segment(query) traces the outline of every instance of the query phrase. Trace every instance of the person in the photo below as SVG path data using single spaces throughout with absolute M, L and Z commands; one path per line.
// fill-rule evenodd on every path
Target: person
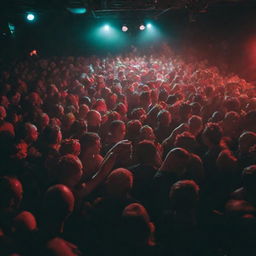
M 170 128 L 171 120 L 171 114 L 166 110 L 162 110 L 158 113 L 157 118 L 157 126 L 156 131 L 155 133 L 157 138 L 160 143 L 162 143 L 164 139 L 165 139 L 170 135 L 171 131 L 171 126 Z
M 164 210 L 168 209 L 168 195 L 170 186 L 179 180 L 186 178 L 186 168 L 189 161 L 190 155 L 188 151 L 182 148 L 173 148 L 167 155 L 161 166 L 157 172 L 154 177 L 152 188 L 152 206 L 153 204 L 152 213 L 156 219 Z
M 256 133 L 250 131 L 246 131 L 242 133 L 238 139 L 238 149 L 236 153 L 236 155 L 239 161 L 239 166 L 240 164 L 241 168 L 244 168 L 255 163 L 255 152 L 254 148 L 253 148 L 256 143 Z
M 157 171 L 159 164 L 159 159 L 160 157 L 156 147 L 153 142 L 146 140 L 142 140 L 144 141 L 139 142 L 135 148 L 135 152 L 134 157 L 135 161 L 137 164 L 127 168 L 133 173 L 134 181 L 132 192 L 132 195 L 137 199 L 141 201 L 144 205 L 148 206 L 150 199 L 151 201 L 150 195 L 153 178 Z
M 97 235 L 97 242 L 102 245 L 98 249 L 100 253 L 107 254 L 112 253 L 115 248 L 115 244 L 117 240 L 117 230 L 121 223 L 122 213 L 125 207 L 130 204 L 137 202 L 131 196 L 131 192 L 133 184 L 133 176 L 131 172 L 123 168 L 119 168 L 112 171 L 108 176 L 105 182 L 105 193 L 103 197 L 97 198 L 94 203 L 95 207 L 94 215 L 92 220 L 96 229 Z
M 126 132 L 126 126 L 124 122 L 120 120 L 115 120 L 110 124 L 109 131 L 109 132 L 104 143 L 102 150 L 102 154 L 105 155 L 109 149 L 113 147 L 117 142 L 121 141 L 125 138 Z
M 4 131 L 8 131 L 9 132 L 14 136 L 15 135 L 15 131 L 13 125 L 9 122 L 7 122 L 5 121 L 6 117 L 6 109 L 2 106 L 0 106 L 0 132 Z
M 231 194 L 231 198 L 237 200 L 242 200 L 246 201 L 252 205 L 255 206 L 256 204 L 256 192 L 254 184 L 255 184 L 256 176 L 256 165 L 252 165 L 245 168 L 244 169 L 242 175 L 242 187 L 241 187 L 236 190 Z
M 88 127 L 88 132 L 93 132 L 98 133 L 101 125 L 101 116 L 99 112 L 95 110 L 90 110 L 87 114 L 86 118 Z
M 220 126 L 216 123 L 207 123 L 207 124 L 203 131 L 202 136 L 204 144 L 208 147 L 208 150 L 203 157 L 204 166 L 206 173 L 206 179 L 210 181 L 210 182 L 213 181 L 214 177 L 216 177 L 216 169 L 217 169 L 216 165 L 216 161 L 218 156 L 220 152 L 224 149 L 220 142 L 221 142 L 222 136 L 222 130 Z
M 170 190 L 169 197 L 169 201 L 170 207 L 169 211 L 164 212 L 161 217 L 157 226 L 156 233 L 156 239 L 160 247 L 161 255 L 167 255 L 171 253 L 175 255 L 204 255 L 206 251 L 203 243 L 204 239 L 203 234 L 200 230 L 198 224 L 197 207 L 199 200 L 199 188 L 197 184 L 193 181 L 189 180 L 180 180 L 172 185 Z
M 81 149 L 80 158 L 84 167 L 84 171 L 83 180 L 87 180 L 92 178 L 93 175 L 97 172 L 99 167 L 103 160 L 103 158 L 100 153 L 101 149 L 101 141 L 99 136 L 95 133 L 88 132 L 86 133 L 80 137 Z
M 21 183 L 17 178 L 11 177 L 6 176 L 4 177 L 0 177 L 0 231 L 1 235 L 0 244 L 0 253 L 3 255 L 14 253 L 17 248 L 15 246 L 15 242 L 11 239 L 13 223 L 16 216 L 20 213 L 21 209 L 20 208 L 23 197 L 23 187 Z
M 121 220 L 121 224 L 118 230 L 117 246 L 113 250 L 115 255 L 120 255 L 120 253 L 127 255 L 133 254 L 134 255 L 152 255 L 156 254 L 154 237 L 155 227 L 154 223 L 151 221 L 148 213 L 144 206 L 138 203 L 132 203 L 125 207 L 123 211 Z

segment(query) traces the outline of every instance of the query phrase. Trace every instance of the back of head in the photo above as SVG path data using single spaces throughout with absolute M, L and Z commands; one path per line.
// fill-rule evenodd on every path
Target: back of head
M 43 138 L 45 143 L 50 144 L 55 144 L 60 143 L 61 139 L 61 131 L 59 127 L 55 125 L 53 126 L 47 126 L 44 131 L 43 134 Z
M 202 129 L 203 125 L 202 119 L 201 117 L 196 115 L 192 115 L 189 119 L 188 121 L 189 127 L 191 131 L 200 130 Z
M 4 177 L 0 178 L 0 211 L 8 212 L 12 212 L 18 209 L 19 206 L 23 197 L 23 190 L 22 185 L 18 179 L 11 177 Z
M 140 132 L 140 139 L 143 140 L 149 140 L 154 141 L 156 137 L 155 136 L 153 129 L 148 125 L 143 125 L 145 126 L 141 127 Z
M 13 227 L 14 232 L 20 235 L 25 234 L 29 232 L 35 231 L 37 228 L 37 223 L 35 218 L 33 214 L 27 211 L 23 211 L 14 218 Z
M 183 148 L 189 151 L 190 152 L 194 152 L 196 149 L 196 139 L 194 135 L 189 132 L 184 132 L 182 133 L 177 135 L 175 141 L 174 146 L 177 147 Z
M 253 193 L 254 196 L 256 196 L 256 165 L 252 165 L 247 167 L 243 170 L 242 178 L 243 182 L 244 189 L 245 188 L 248 192 Z
M 179 210 L 184 211 L 193 209 L 196 207 L 199 197 L 199 187 L 194 181 L 190 180 L 183 180 L 176 182 L 171 188 L 169 195 L 171 206 L 173 210 Z
M 81 178 L 83 173 L 82 170 L 83 166 L 80 160 L 77 156 L 70 154 L 69 154 L 61 156 L 58 163 L 57 181 L 61 183 L 62 184 L 66 185 L 71 188 L 75 187 L 80 181 Z
M 175 148 L 170 151 L 169 151 L 160 168 L 160 170 L 164 170 L 165 171 L 178 169 L 183 168 L 185 168 L 190 157 L 190 153 L 186 150 L 182 148 Z
M 95 142 L 100 139 L 99 135 L 96 133 L 91 132 L 87 132 L 80 137 L 81 151 L 83 152 L 85 151 L 92 146 L 95 145 Z
M 78 156 L 80 152 L 80 144 L 78 140 L 74 139 L 66 139 L 62 141 L 61 146 L 59 152 L 62 154 L 60 155 L 73 154 L 77 156 Z
M 75 200 L 73 194 L 67 186 L 59 184 L 51 187 L 46 191 L 43 201 L 42 210 L 42 221 L 47 222 L 55 222 L 59 223 L 60 222 L 64 222 L 69 215 L 73 212 Z
M 139 136 L 139 132 L 142 126 L 142 125 L 141 121 L 137 120 L 132 120 L 127 123 L 127 135 L 128 139 L 138 138 L 137 137 Z
M 86 118 L 87 120 L 88 126 L 99 126 L 101 122 L 101 116 L 99 112 L 95 110 L 90 110 L 87 114 Z
M 237 167 L 237 160 L 230 150 L 226 149 L 226 150 L 221 151 L 216 161 L 217 166 L 220 171 L 231 171 L 229 170 L 235 171 Z
M 157 121 L 158 121 L 160 125 L 164 126 L 168 126 L 170 124 L 171 120 L 171 114 L 166 110 L 162 110 L 158 113 L 157 117 Z
M 207 123 L 207 124 L 203 132 L 203 135 L 204 141 L 207 145 L 208 146 L 209 144 L 217 146 L 217 144 L 218 146 L 222 137 L 222 130 L 218 123 Z
M 243 133 L 242 133 L 239 138 L 238 143 L 239 141 L 239 151 L 242 153 L 248 153 L 251 147 L 256 144 L 256 133 L 254 132 L 247 131 Z
M 106 181 L 106 189 L 109 196 L 114 197 L 120 198 L 125 196 L 131 191 L 133 183 L 133 176 L 131 172 L 126 169 L 122 168 L 117 168 L 119 169 L 115 169 L 108 177 Z
M 141 164 L 153 164 L 156 160 L 157 149 L 156 148 L 153 142 L 148 140 L 143 140 L 137 144 L 135 151 L 135 155 L 136 161 Z
M 144 206 L 138 203 L 133 203 L 127 206 L 126 206 L 124 210 L 123 209 L 121 237 L 122 242 L 126 244 L 126 245 L 135 246 L 141 246 L 146 245 L 150 243 L 150 235 L 153 230 L 153 225 L 150 221 L 150 219 L 146 209 L 145 210 Z
M 126 127 L 124 122 L 120 120 L 115 120 L 113 121 L 112 121 L 110 125 L 109 130 L 110 135 L 111 135 L 115 137 L 120 137 L 122 141 L 123 137 L 124 138 L 126 131 Z

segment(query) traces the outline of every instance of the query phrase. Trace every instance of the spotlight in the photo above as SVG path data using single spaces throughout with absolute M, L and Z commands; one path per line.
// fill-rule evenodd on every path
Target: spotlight
M 103 31 L 109 31 L 110 30 L 110 26 L 108 25 L 104 25 L 103 29 L 105 30 Z
M 122 30 L 123 32 L 127 32 L 128 31 L 128 27 L 124 25 L 123 27 L 122 25 Z
M 35 15 L 31 13 L 28 13 L 26 17 L 28 21 L 33 21 L 35 19 Z
M 151 29 L 152 28 L 152 24 L 150 23 L 148 23 L 147 26 L 148 29 Z
M 139 29 L 142 31 L 145 30 L 145 26 L 144 25 L 140 25 Z

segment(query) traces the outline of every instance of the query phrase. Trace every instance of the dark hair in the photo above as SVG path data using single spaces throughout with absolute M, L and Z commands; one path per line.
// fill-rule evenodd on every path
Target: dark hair
M 56 144 L 58 141 L 58 135 L 61 130 L 60 131 L 60 127 L 55 125 L 56 126 L 47 126 L 43 132 L 43 138 L 46 143 L 51 144 Z
M 207 123 L 205 128 L 203 132 L 203 134 L 209 141 L 215 145 L 218 145 L 220 143 L 222 136 L 222 130 L 219 124 L 209 122 L 211 123 Z
M 96 141 L 101 139 L 100 138 L 99 135 L 96 133 L 91 132 L 87 132 L 81 136 L 80 139 L 81 151 L 84 151 L 89 147 L 93 146 Z
M 138 162 L 142 164 L 154 161 L 154 160 L 156 156 L 157 151 L 156 147 L 152 141 L 146 140 L 142 140 L 144 141 L 139 142 L 136 147 L 135 150 L 135 157 Z

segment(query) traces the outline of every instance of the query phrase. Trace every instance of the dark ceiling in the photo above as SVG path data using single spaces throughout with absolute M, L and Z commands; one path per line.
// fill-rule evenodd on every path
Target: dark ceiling
M 94 18 L 117 17 L 121 14 L 128 17 L 132 18 L 134 12 L 142 12 L 142 15 L 155 16 L 160 15 L 171 10 L 186 8 L 194 12 L 201 12 L 206 11 L 209 6 L 220 4 L 252 3 L 255 1 L 253 0 L 7 0 L 0 5 L 3 12 L 14 13 L 18 13 L 26 11 L 37 11 L 42 12 L 53 11 L 67 11 L 67 8 L 86 8 L 88 12 L 84 15 L 95 17 Z

